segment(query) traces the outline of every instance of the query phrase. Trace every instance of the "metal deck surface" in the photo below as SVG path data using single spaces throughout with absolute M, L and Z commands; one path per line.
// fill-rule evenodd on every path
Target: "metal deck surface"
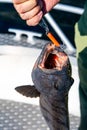
M 27 41 L 27 37 L 25 36 L 20 37 L 20 39 L 17 39 L 16 35 L 14 34 L 0 34 L 0 45 L 4 45 L 15 46 L 19 46 L 32 48 L 36 48 L 40 49 L 44 46 L 42 45 L 46 45 L 44 44 L 48 42 L 46 40 L 42 40 L 38 38 L 39 39 L 35 38 L 34 39 L 35 43 L 32 42 L 34 41 L 29 41 L 31 42 Z
M 38 105 L 25 103 L 23 102 L 17 102 L 12 100 L 4 99 L 0 99 L 0 130 L 49 130 L 49 129 L 42 115 L 41 116 L 40 107 Z M 6 34 L 0 34 L 0 46 L 10 45 L 11 46 L 19 46 L 33 48 L 42 48 L 42 46 L 46 43 L 48 42 L 43 40 L 42 41 L 38 39 L 38 44 L 35 44 L 27 43 L 27 39 L 26 38 L 22 38 L 20 41 L 14 40 L 13 41 L 14 35 Z M 77 130 L 79 125 L 80 118 L 77 116 L 75 116 L 71 114 L 69 115 L 70 117 L 70 130 Z M 2 54 L 1 51 L 3 50 L 0 50 L 0 54 Z
M 40 107 L 36 105 L 29 104 L 17 102 L 12 101 L 8 100 L 0 100 L 0 130 L 49 130 L 49 129 L 40 111 Z M 77 130 L 79 122 L 79 118 L 76 116 L 70 115 L 70 130 Z

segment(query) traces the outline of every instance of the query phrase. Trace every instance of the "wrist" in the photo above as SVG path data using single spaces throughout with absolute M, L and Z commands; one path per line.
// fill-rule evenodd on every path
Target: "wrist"
M 56 4 L 60 2 L 60 0 L 43 0 L 43 13 L 45 14 L 49 12 L 50 10 L 51 12 L 51 10 Z

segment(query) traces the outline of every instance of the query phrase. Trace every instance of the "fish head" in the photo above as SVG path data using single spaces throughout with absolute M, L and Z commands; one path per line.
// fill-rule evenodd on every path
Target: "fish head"
M 48 96 L 56 97 L 56 96 L 60 95 L 60 98 L 62 94 L 63 95 L 67 94 L 70 88 L 70 87 L 73 83 L 73 78 L 71 76 L 71 67 L 69 59 L 66 53 L 59 47 L 57 47 L 51 43 L 47 43 L 49 44 L 46 44 L 37 60 L 36 61 L 32 71 L 32 79 L 34 84 L 36 88 L 40 93 L 45 95 Z

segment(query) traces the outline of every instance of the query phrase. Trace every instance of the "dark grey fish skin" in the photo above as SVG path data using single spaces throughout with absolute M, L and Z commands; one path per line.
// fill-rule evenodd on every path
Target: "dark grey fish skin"
M 32 81 L 33 79 L 34 86 L 29 86 L 31 85 L 17 87 L 16 90 L 20 93 L 28 97 L 40 97 L 40 105 L 41 111 L 50 129 L 51 130 L 69 130 L 69 125 L 68 106 L 68 93 L 70 88 L 73 83 L 74 80 L 73 79 L 71 76 L 71 67 L 69 59 L 67 55 L 64 51 L 50 43 L 48 43 L 43 49 L 34 66 L 32 72 Z

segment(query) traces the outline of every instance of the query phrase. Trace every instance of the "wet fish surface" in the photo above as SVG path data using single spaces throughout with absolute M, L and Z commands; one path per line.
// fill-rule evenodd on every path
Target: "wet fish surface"
M 16 90 L 17 91 L 25 96 L 33 98 L 34 97 L 40 97 L 40 106 L 42 114 L 46 121 L 50 129 L 51 130 L 69 130 L 69 122 L 68 103 L 68 94 L 72 84 L 73 84 L 73 79 L 71 76 L 71 67 L 69 59 L 67 55 L 61 48 L 57 47 L 51 43 L 47 43 L 42 50 L 41 54 L 39 56 L 36 61 L 32 71 L 32 78 L 34 85 L 26 85 L 20 86 L 15 88 Z

